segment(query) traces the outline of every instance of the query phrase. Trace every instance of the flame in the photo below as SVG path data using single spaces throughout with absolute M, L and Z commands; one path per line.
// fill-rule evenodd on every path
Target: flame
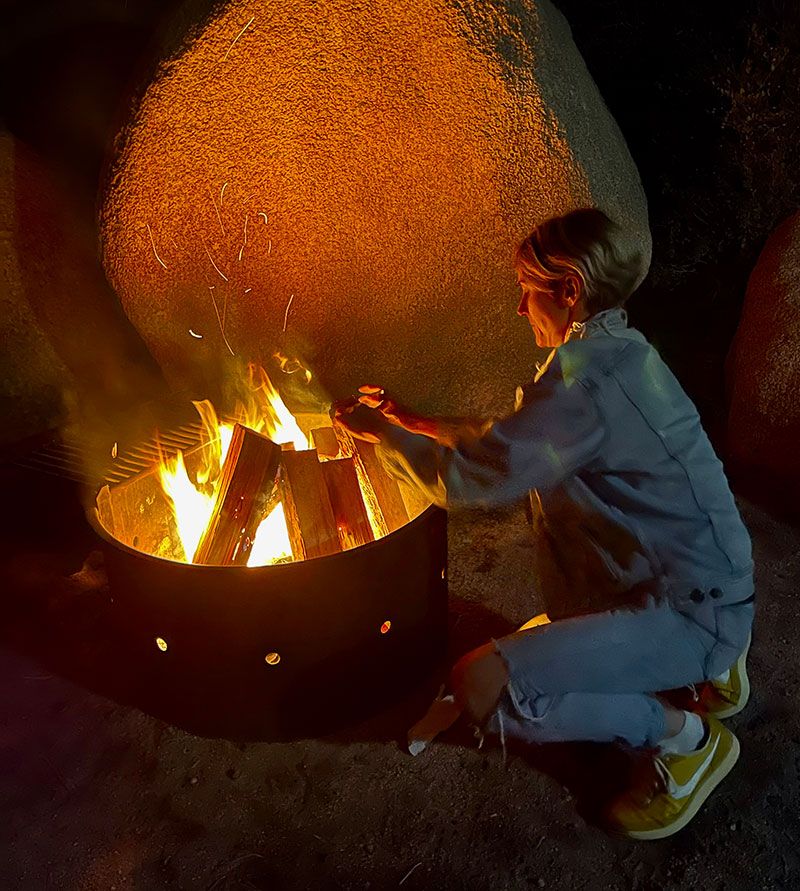
M 297 450 L 307 450 L 312 448 L 312 444 L 297 424 L 296 420 L 281 399 L 263 368 L 255 363 L 248 363 L 249 385 L 248 404 L 242 407 L 245 412 L 245 420 L 239 421 L 259 432 L 263 432 L 278 444 L 292 443 Z
M 256 532 L 247 564 L 249 567 L 267 565 L 292 557 L 292 552 L 285 519 L 282 503 L 278 503 L 275 507 L 260 524 Z
M 312 379 L 312 373 L 309 369 L 305 367 L 299 359 L 286 356 L 280 352 L 276 352 L 272 356 L 277 362 L 281 371 L 285 374 L 289 375 L 294 374 L 299 371 L 302 371 L 306 384 L 310 383 Z
M 169 456 L 162 453 L 159 463 L 159 471 L 162 488 L 172 502 L 179 537 L 186 561 L 191 562 L 215 505 L 221 470 L 229 448 L 233 430 L 233 424 L 220 422 L 213 404 L 207 400 L 193 402 L 202 422 L 200 447 L 186 456 L 192 466 L 194 479 L 187 470 L 183 452 Z M 249 385 L 245 401 L 237 405 L 235 416 L 240 423 L 266 435 L 279 444 L 291 443 L 297 451 L 309 449 L 311 445 L 282 400 L 263 369 L 252 362 L 248 367 Z M 256 532 L 247 566 L 268 565 L 292 556 L 282 504 L 279 504 L 263 519 Z
M 185 561 L 190 562 L 213 510 L 215 499 L 215 494 L 208 495 L 202 492 L 192 483 L 186 471 L 183 455 L 180 451 L 177 455 L 170 457 L 162 456 L 160 468 L 160 479 L 162 487 L 173 503 L 178 534 L 183 548 Z

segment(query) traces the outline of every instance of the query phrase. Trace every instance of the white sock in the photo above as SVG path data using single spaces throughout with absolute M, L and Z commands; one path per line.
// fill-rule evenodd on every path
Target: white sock
M 683 728 L 676 734 L 661 741 L 658 748 L 662 754 L 687 754 L 697 750 L 705 734 L 705 726 L 700 716 L 691 712 L 684 712 L 685 720 Z

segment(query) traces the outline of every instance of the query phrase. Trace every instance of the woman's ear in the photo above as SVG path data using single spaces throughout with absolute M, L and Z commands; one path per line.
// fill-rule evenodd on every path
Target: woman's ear
M 565 297 L 569 306 L 572 307 L 580 300 L 583 291 L 581 279 L 575 275 L 567 275 L 565 281 L 566 293 Z
M 582 283 L 578 276 L 571 274 L 566 274 L 560 281 L 558 285 L 557 295 L 561 303 L 566 307 L 574 307 L 582 295 Z

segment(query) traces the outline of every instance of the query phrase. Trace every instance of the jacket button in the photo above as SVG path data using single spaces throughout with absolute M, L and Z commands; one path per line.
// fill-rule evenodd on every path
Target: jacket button
M 709 593 L 712 598 L 717 599 L 721 598 L 723 595 L 723 590 L 715 587 L 711 589 Z
M 693 602 L 698 604 L 703 602 L 705 598 L 705 594 L 699 589 L 695 588 L 690 594 L 690 598 Z

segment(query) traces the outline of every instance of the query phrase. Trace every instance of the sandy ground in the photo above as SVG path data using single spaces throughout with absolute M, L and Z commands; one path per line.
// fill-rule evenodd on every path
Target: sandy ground
M 5 814 L 0 833 L 0 887 L 12 891 L 146 891 L 169 888 L 191 891 L 251 891 L 255 889 L 431 889 L 724 889 L 730 891 L 795 888 L 800 874 L 800 823 L 795 800 L 800 764 L 800 713 L 796 648 L 800 555 L 798 529 L 745 501 L 741 509 L 755 541 L 759 608 L 750 660 L 753 694 L 748 708 L 730 722 L 742 744 L 741 761 L 691 824 L 674 838 L 648 844 L 609 836 L 592 821 L 593 806 L 624 778 L 629 760 L 612 746 L 577 745 L 510 750 L 505 764 L 499 745 L 488 743 L 480 751 L 467 732 L 454 731 L 415 759 L 403 750 L 404 729 L 418 717 L 438 679 L 363 724 L 328 737 L 289 743 L 244 743 L 198 737 L 63 679 L 76 676 L 91 689 L 101 688 L 110 657 L 104 642 L 104 595 L 71 596 L 57 579 L 78 566 L 91 539 L 65 508 L 55 533 L 25 551 L 23 523 L 4 537 L 5 621 L 0 676 L 0 794 Z M 453 654 L 534 614 L 539 608 L 527 569 L 529 547 L 523 510 L 511 513 L 466 515 L 450 519 Z

